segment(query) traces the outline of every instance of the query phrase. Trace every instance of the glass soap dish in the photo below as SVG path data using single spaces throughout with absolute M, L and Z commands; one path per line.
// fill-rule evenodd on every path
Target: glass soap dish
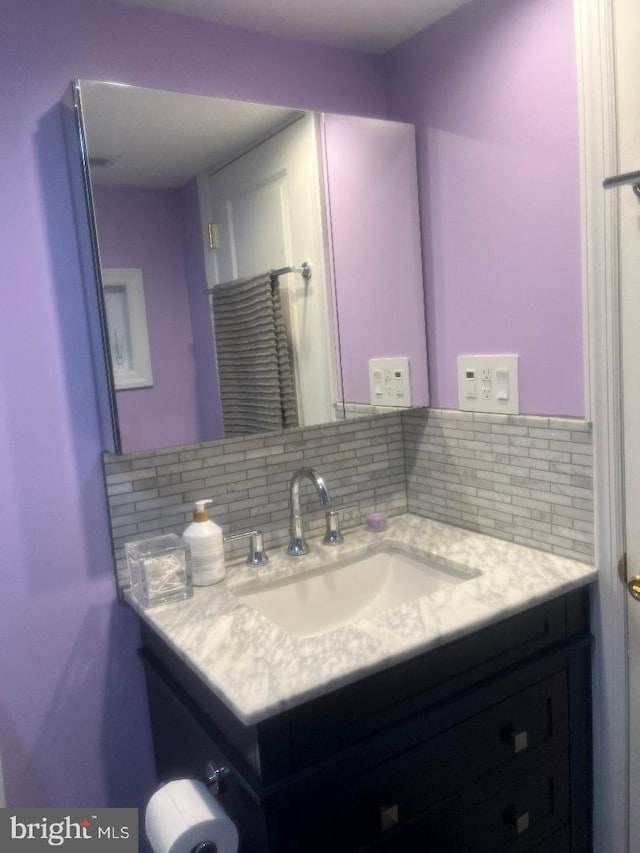
M 193 596 L 190 548 L 181 538 L 174 534 L 169 534 L 141 540 L 125 543 L 125 551 L 130 575 L 132 592 L 138 602 L 146 608 L 186 599 Z

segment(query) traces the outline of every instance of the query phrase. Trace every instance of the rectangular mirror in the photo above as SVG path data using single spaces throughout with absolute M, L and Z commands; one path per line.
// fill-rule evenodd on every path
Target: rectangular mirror
M 96 379 L 112 437 L 105 449 L 133 452 L 330 422 L 348 417 L 428 404 L 425 324 L 413 126 L 404 124 L 142 88 L 123 84 L 81 80 L 73 83 L 64 103 L 76 124 L 76 158 L 82 165 L 79 222 L 91 246 L 89 316 L 97 346 Z

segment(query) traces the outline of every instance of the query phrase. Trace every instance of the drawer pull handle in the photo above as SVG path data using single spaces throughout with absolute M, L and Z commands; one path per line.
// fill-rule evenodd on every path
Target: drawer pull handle
M 520 753 L 528 748 L 528 734 L 527 730 L 516 732 L 514 731 L 513 727 L 508 727 L 503 730 L 502 737 L 503 740 L 513 745 L 514 754 Z
M 517 835 L 520 835 L 529 829 L 530 825 L 530 816 L 528 811 L 519 813 L 515 806 L 511 806 L 505 810 L 504 817 L 505 822 L 514 826 Z
M 395 826 L 399 823 L 399 813 L 397 804 L 380 807 L 380 812 L 381 828 L 383 832 Z

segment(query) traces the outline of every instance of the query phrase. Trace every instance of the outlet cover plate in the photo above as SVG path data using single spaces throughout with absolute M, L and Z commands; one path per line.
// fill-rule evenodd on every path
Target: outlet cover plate
M 519 414 L 518 355 L 466 355 L 457 357 L 458 405 L 460 410 L 490 413 Z
M 405 357 L 395 358 L 371 358 L 368 362 L 369 371 L 370 399 L 371 404 L 386 407 L 411 407 L 410 370 L 409 358 Z

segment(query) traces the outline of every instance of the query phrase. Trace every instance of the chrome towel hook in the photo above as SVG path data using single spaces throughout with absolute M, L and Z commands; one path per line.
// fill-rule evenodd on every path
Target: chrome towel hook
M 604 179 L 602 183 L 604 188 L 607 189 L 625 185 L 631 185 L 634 193 L 640 199 L 640 171 L 634 171 L 636 172 L 624 173 Z

